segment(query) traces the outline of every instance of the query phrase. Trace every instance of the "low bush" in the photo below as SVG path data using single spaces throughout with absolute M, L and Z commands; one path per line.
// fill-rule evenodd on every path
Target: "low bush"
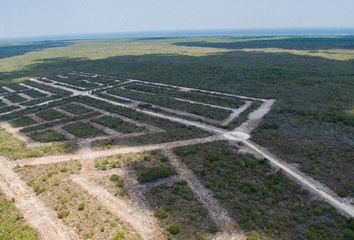
M 65 209 L 60 211 L 59 211 L 57 215 L 59 219 L 63 219 L 69 216 L 70 212 L 69 210 Z
M 171 226 L 167 228 L 167 230 L 170 234 L 175 235 L 179 234 L 181 230 L 181 228 L 179 226 L 175 225 L 171 225 Z

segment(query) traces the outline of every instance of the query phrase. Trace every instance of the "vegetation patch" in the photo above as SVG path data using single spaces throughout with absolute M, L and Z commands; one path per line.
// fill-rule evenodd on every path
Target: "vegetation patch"
M 54 130 L 44 130 L 46 131 L 34 132 L 30 133 L 29 136 L 34 140 L 40 142 L 51 142 L 62 141 L 66 140 L 65 136 L 62 134 Z
M 105 134 L 102 130 L 98 129 L 87 123 L 81 122 L 76 122 L 74 123 L 73 123 L 63 126 L 63 130 L 64 129 L 77 137 L 82 138 L 93 137 L 102 135 L 106 135 Z
M 256 239 L 270 238 L 283 239 L 346 239 L 345 231 L 350 228 L 346 219 L 330 206 L 313 198 L 309 193 L 288 179 L 280 171 L 276 172 L 272 169 L 266 160 L 258 160 L 250 155 L 242 155 L 225 142 L 191 146 L 174 150 L 196 174 L 203 184 L 213 192 L 215 197 L 227 208 L 244 230 L 253 236 L 257 234 L 261 237 Z
M 17 103 L 26 101 L 28 99 L 26 99 L 15 93 L 12 93 L 7 95 L 4 97 L 13 103 Z
M 52 109 L 48 109 L 50 110 L 46 110 L 38 113 L 36 115 L 41 118 L 47 121 L 51 121 L 59 119 L 66 118 L 66 115 L 63 114 Z
M 36 157 L 40 157 L 44 156 L 49 155 L 61 154 L 73 151 L 76 146 L 60 143 L 53 143 L 49 145 L 43 145 L 45 146 L 27 148 L 24 143 L 20 141 L 15 138 L 10 134 L 5 131 L 0 129 L 0 156 L 4 156 L 14 160 L 18 159 Z
M 152 151 L 151 155 L 147 155 L 143 157 L 142 161 L 136 161 L 132 164 L 134 169 L 136 172 L 138 179 L 139 183 L 145 183 L 155 181 L 159 179 L 165 178 L 176 174 L 176 172 L 174 168 L 169 164 L 168 159 L 168 158 L 162 155 L 157 151 Z
M 60 107 L 62 109 L 65 111 L 66 111 L 73 114 L 78 115 L 86 113 L 93 111 L 89 109 L 77 104 L 71 103 L 72 104 L 68 104 Z
M 14 120 L 9 123 L 12 125 L 12 126 L 17 128 L 18 127 L 23 127 L 31 125 L 38 123 L 37 122 L 31 118 L 27 116 L 23 116 L 25 117 L 21 117 Z
M 149 203 L 155 211 L 154 215 L 158 218 L 162 228 L 164 228 L 167 239 L 189 239 L 193 240 L 206 239 L 211 239 L 210 236 L 209 228 L 214 225 L 213 221 L 209 218 L 207 209 L 204 208 L 187 185 L 186 181 L 180 181 L 170 187 L 164 186 L 154 188 L 145 194 Z
M 151 159 L 151 154 L 156 155 L 154 154 L 159 154 L 159 152 L 151 151 L 153 152 L 136 153 L 120 154 L 96 160 L 95 164 L 95 168 L 98 170 L 104 171 L 122 167 L 129 164 L 134 164 L 135 162 L 139 162 L 143 161 L 148 158 Z
M 27 90 L 25 90 L 24 93 L 29 96 L 33 98 L 40 98 L 48 96 L 44 94 L 35 90 L 31 89 Z
M 38 197 L 43 201 L 45 205 L 55 211 L 59 219 L 63 219 L 67 225 L 73 228 L 82 239 L 95 239 L 100 240 L 113 239 L 119 233 L 123 233 L 126 240 L 135 240 L 140 239 L 134 231 L 130 227 L 126 225 L 100 204 L 100 202 L 79 187 L 70 180 L 70 175 L 79 173 L 82 165 L 75 161 L 64 163 L 31 167 L 15 168 L 19 175 L 34 189 L 40 188 L 45 190 L 38 193 Z
M 5 197 L 1 192 L 0 195 L 0 240 L 35 240 L 39 239 L 38 234 L 36 231 L 26 225 L 25 224 L 19 212 L 15 208 L 13 204 L 8 200 Z
M 137 100 L 142 101 L 160 106 L 178 110 L 188 112 L 197 115 L 203 116 L 208 118 L 221 120 L 226 118 L 232 112 L 224 109 L 213 108 L 208 106 L 186 102 L 184 101 L 179 101 L 173 98 L 166 94 L 161 93 L 157 95 L 150 95 L 138 92 L 129 91 L 120 89 L 109 90 L 110 93 L 129 98 Z
M 113 129 L 119 131 L 117 132 L 126 133 L 138 132 L 142 130 L 143 130 L 143 128 L 124 121 L 118 118 L 116 118 L 109 116 L 103 116 L 101 117 L 93 120 L 93 121 L 105 126 Z

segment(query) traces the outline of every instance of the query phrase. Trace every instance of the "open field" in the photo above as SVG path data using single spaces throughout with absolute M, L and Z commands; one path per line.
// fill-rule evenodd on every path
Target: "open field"
M 37 231 L 39 239 L 142 239 L 146 240 L 179 239 L 213 239 L 218 240 L 259 239 L 354 239 L 353 142 L 353 86 L 354 66 L 350 57 L 326 56 L 320 54 L 343 52 L 350 55 L 353 48 L 351 37 L 277 38 L 273 37 L 243 38 L 226 37 L 222 38 L 198 38 L 60 42 L 42 45 L 24 46 L 15 53 L 0 56 L 0 79 L 6 83 L 0 86 L 0 190 L 22 215 L 24 222 Z M 8 83 L 18 78 L 25 81 Z M 45 223 L 46 229 L 38 227 Z

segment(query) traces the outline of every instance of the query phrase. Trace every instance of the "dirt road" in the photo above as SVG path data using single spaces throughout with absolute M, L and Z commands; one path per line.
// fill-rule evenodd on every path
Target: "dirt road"
M 76 233 L 62 222 L 53 211 L 44 206 L 44 204 L 38 199 L 34 193 L 20 178 L 8 165 L 10 164 L 4 159 L 0 159 L 0 188 L 9 199 L 14 199 L 14 203 L 17 209 L 19 209 L 26 223 L 38 230 L 41 240 L 76 240 L 80 239 Z

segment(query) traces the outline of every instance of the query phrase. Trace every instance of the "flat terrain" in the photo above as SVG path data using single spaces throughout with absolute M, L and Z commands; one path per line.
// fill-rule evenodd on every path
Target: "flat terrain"
M 0 226 L 0 234 L 5 233 L 5 239 L 20 239 L 28 234 L 28 239 L 218 239 L 354 239 L 353 170 L 354 150 L 353 111 L 353 61 L 348 57 L 334 57 L 335 52 L 345 51 L 348 55 L 354 48 L 351 37 L 315 38 L 199 38 L 56 42 L 7 45 L 0 60 L 0 78 L 5 82 L 0 87 L 0 193 L 0 202 L 7 206 L 1 216 L 16 212 L 18 220 Z M 15 225 L 18 231 L 10 232 Z

